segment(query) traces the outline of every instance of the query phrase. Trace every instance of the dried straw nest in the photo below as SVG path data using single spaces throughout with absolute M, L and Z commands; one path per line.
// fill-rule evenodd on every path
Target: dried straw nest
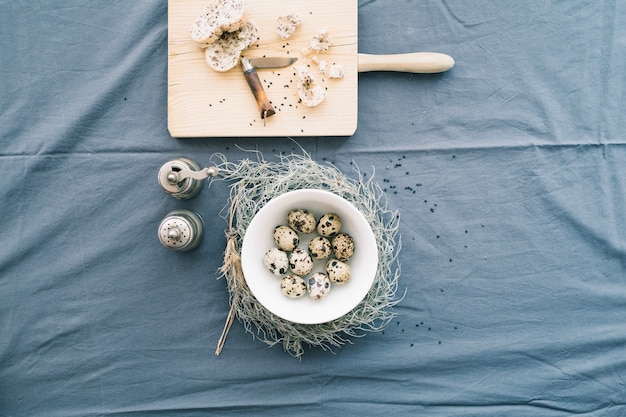
M 397 238 L 399 214 L 388 210 L 382 189 L 370 177 L 367 181 L 356 166 L 354 170 L 357 178 L 353 179 L 347 177 L 331 164 L 322 165 L 312 160 L 308 154 L 279 156 L 277 162 L 266 162 L 260 153 L 255 152 L 256 160 L 245 159 L 236 163 L 228 162 L 224 155 L 216 154 L 212 157 L 219 170 L 218 179 L 231 182 L 229 203 L 223 213 L 228 223 L 226 231 L 227 245 L 220 273 L 227 280 L 231 308 L 215 354 L 220 354 L 230 327 L 235 317 L 244 325 L 245 329 L 270 346 L 282 343 L 285 350 L 299 359 L 304 353 L 303 345 L 330 350 L 351 342 L 351 338 L 362 337 L 368 332 L 381 331 L 395 315 L 391 308 L 400 301 L 396 297 L 400 268 L 398 256 L 402 242 Z M 298 324 L 283 319 L 273 314 L 257 301 L 246 284 L 239 255 L 246 229 L 257 212 L 271 199 L 290 191 L 304 188 L 326 190 L 342 197 L 350 202 L 362 212 L 372 228 L 378 244 L 379 262 L 373 285 L 364 299 L 348 314 L 330 322 L 319 324 Z

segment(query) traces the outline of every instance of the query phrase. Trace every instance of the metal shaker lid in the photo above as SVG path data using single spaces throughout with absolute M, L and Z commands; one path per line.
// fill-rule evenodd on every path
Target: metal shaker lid
M 204 225 L 201 217 L 196 213 L 189 210 L 182 209 L 170 212 L 161 222 L 158 231 L 158 235 L 159 239 L 164 246 L 174 250 L 183 251 L 190 250 L 198 246 L 202 239 L 204 232 Z

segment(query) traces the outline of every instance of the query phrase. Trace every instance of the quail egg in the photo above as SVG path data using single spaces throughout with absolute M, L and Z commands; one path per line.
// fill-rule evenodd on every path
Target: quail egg
M 281 282 L 281 289 L 283 293 L 290 298 L 298 298 L 302 296 L 307 293 L 307 287 L 305 282 L 303 278 L 295 274 L 291 274 L 284 277 Z
M 279 248 L 285 251 L 292 251 L 298 246 L 299 242 L 299 237 L 296 231 L 285 225 L 280 225 L 275 228 L 273 233 L 273 237 L 276 244 Z
M 289 266 L 294 274 L 301 276 L 304 276 L 311 272 L 313 268 L 313 262 L 309 253 L 305 250 L 301 248 L 297 248 L 289 255 Z
M 326 270 L 328 274 L 329 278 L 333 283 L 340 284 L 346 284 L 350 280 L 351 276 L 351 269 L 348 264 L 343 262 L 336 259 L 330 259 L 326 264 Z
M 311 212 L 305 209 L 297 209 L 289 212 L 287 219 L 290 227 L 294 230 L 301 233 L 306 234 L 313 232 L 315 230 L 317 221 L 315 215 Z
M 311 298 L 315 300 L 320 300 L 330 293 L 331 283 L 328 277 L 325 273 L 320 272 L 316 272 L 309 277 L 308 282 L 308 292 Z
M 342 224 L 340 217 L 334 213 L 325 213 L 320 219 L 317 225 L 317 231 L 319 235 L 327 237 L 339 232 L 341 228 Z
M 325 237 L 321 236 L 316 236 L 309 242 L 308 246 L 309 252 L 313 259 L 326 259 L 331 254 L 332 250 L 331 244 L 329 240 Z
M 278 276 L 282 275 L 288 272 L 289 264 L 288 258 L 287 254 L 283 251 L 275 247 L 268 250 L 265 254 L 263 261 L 266 268 L 275 275 Z
M 334 254 L 337 259 L 341 261 L 346 261 L 350 259 L 354 253 L 355 245 L 353 238 L 349 235 L 345 233 L 341 233 L 332 238 L 332 246 Z

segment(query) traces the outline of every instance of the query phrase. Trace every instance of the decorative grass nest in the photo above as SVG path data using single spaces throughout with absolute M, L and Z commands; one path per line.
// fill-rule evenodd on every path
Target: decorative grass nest
M 373 180 L 373 176 L 367 179 L 353 164 L 356 178 L 348 178 L 330 163 L 323 165 L 314 161 L 303 150 L 303 155 L 280 155 L 277 162 L 265 161 L 260 153 L 254 152 L 257 160 L 245 159 L 236 163 L 228 162 L 224 155 L 216 154 L 212 157 L 219 171 L 217 178 L 231 182 L 229 202 L 222 213 L 228 224 L 226 231 L 227 244 L 220 273 L 227 281 L 230 298 L 230 310 L 216 350 L 216 356 L 221 353 L 229 330 L 236 316 L 248 332 L 271 347 L 280 343 L 290 355 L 300 358 L 304 352 L 304 345 L 330 350 L 352 342 L 351 338 L 362 337 L 367 333 L 381 331 L 396 316 L 392 309 L 400 300 L 396 298 L 400 267 L 398 256 L 401 246 L 400 238 L 396 240 L 399 222 L 399 213 L 388 210 L 383 191 Z M 253 295 L 248 287 L 242 270 L 240 257 L 242 242 L 248 226 L 258 211 L 273 198 L 297 189 L 317 189 L 329 191 L 347 200 L 360 210 L 370 224 L 378 245 L 379 262 L 374 281 L 371 288 L 363 300 L 347 314 L 330 322 L 318 324 L 299 324 L 278 317 L 265 308 Z

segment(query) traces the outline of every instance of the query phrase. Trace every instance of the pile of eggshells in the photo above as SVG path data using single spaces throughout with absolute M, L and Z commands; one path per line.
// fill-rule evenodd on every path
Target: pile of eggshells
M 325 213 L 318 221 L 313 213 L 308 210 L 299 208 L 289 212 L 287 218 L 287 225 L 280 225 L 274 228 L 273 236 L 276 247 L 272 247 L 265 253 L 263 261 L 266 268 L 276 276 L 281 278 L 281 291 L 290 298 L 299 298 L 308 293 L 313 300 L 320 300 L 329 294 L 331 287 L 331 283 L 342 285 L 348 283 L 351 277 L 351 269 L 347 262 L 353 256 L 355 245 L 354 240 L 349 234 L 341 232 L 342 222 L 340 217 L 334 213 Z M 302 235 L 306 235 L 318 232 L 309 242 L 306 249 L 299 247 Z M 315 260 L 325 262 L 325 272 L 313 272 Z

